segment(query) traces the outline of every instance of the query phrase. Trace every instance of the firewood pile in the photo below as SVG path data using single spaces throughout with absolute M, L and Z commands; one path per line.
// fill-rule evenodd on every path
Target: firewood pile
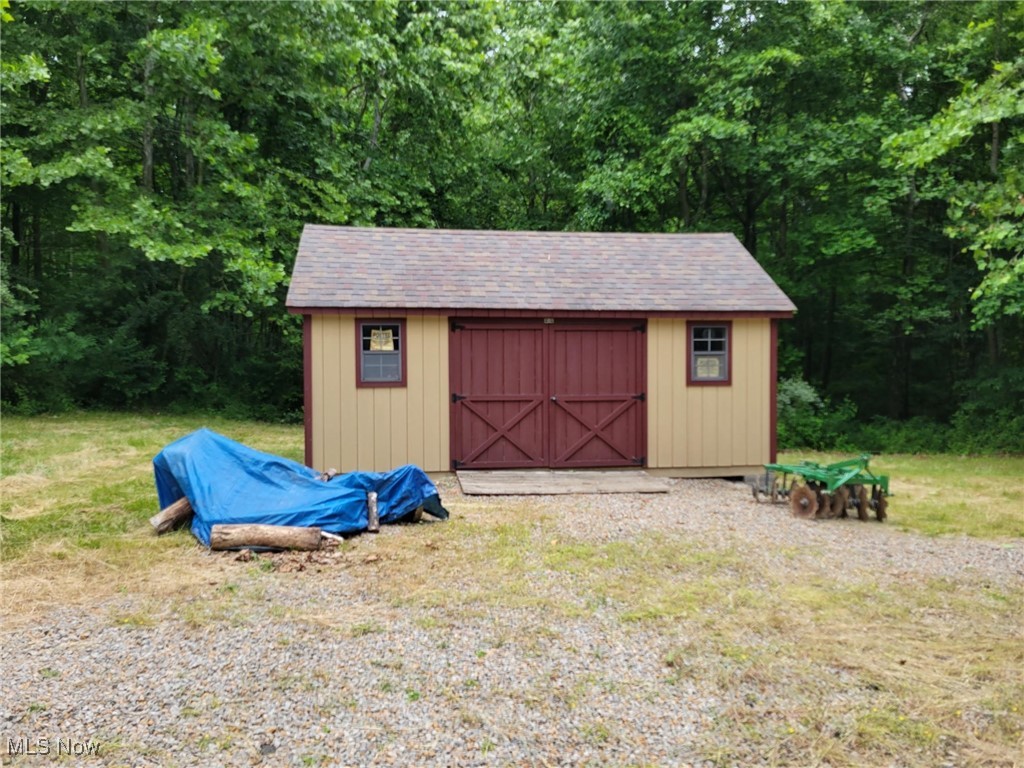
M 210 548 L 215 551 L 265 549 L 299 551 L 314 551 L 320 549 L 324 539 L 341 541 L 343 537 L 324 531 L 318 527 L 308 527 L 261 524 L 215 524 L 211 527 Z M 155 514 L 149 521 L 158 536 L 189 524 L 194 512 L 188 499 L 184 497 Z M 367 493 L 367 532 L 379 533 L 380 525 L 376 491 Z M 422 518 L 423 510 L 420 506 L 412 515 L 412 521 L 417 522 Z

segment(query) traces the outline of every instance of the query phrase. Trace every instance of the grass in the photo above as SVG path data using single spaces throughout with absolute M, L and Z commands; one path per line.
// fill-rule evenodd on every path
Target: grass
M 875 474 L 890 476 L 890 523 L 898 527 L 932 536 L 958 534 L 983 538 L 1024 537 L 1024 457 L 974 457 L 950 455 L 886 455 L 872 457 L 870 467 Z M 851 457 L 846 455 L 805 452 L 780 453 L 779 463 L 798 463 L 804 458 L 826 464 Z
M 297 459 L 301 454 L 301 433 L 293 426 L 278 426 L 199 417 L 78 413 L 53 417 L 4 417 L 2 424 L 2 456 L 0 460 L 0 574 L 4 584 L 5 606 L 27 619 L 47 606 L 89 600 L 118 592 L 183 593 L 210 577 L 210 564 L 196 567 L 206 554 L 184 529 L 160 538 L 153 536 L 147 519 L 158 511 L 151 459 L 166 444 L 201 426 L 208 426 L 241 441 L 253 443 L 266 450 Z M 193 567 L 178 568 L 184 562 Z
M 375 549 L 385 561 L 399 561 L 404 572 L 431 573 L 430 581 L 377 584 L 383 596 L 402 609 L 444 606 L 454 618 L 490 615 L 493 606 L 542 613 L 555 628 L 566 619 L 611 611 L 622 624 L 667 638 L 683 635 L 664 655 L 664 679 L 671 685 L 716 686 L 727 704 L 703 736 L 704 755 L 715 765 L 740 765 L 765 760 L 767 765 L 901 765 L 1016 766 L 1024 739 L 1024 646 L 1020 642 L 1024 619 L 1024 589 L 996 587 L 975 579 L 933 579 L 909 573 L 895 582 L 872 573 L 850 572 L 836 578 L 808 565 L 815 553 L 793 547 L 769 553 L 741 549 L 741 545 L 714 548 L 671 531 L 603 543 L 566 538 L 543 506 L 461 500 L 452 521 L 425 533 L 418 529 L 380 539 Z M 984 535 L 1020 547 L 1020 540 L 1006 538 L 1002 518 L 932 530 L 927 498 L 913 514 L 891 509 L 904 528 L 931 533 Z M 517 634 L 514 641 L 521 652 L 529 653 L 534 638 Z M 439 547 L 424 548 L 416 537 L 423 534 L 441 542 Z M 1013 491 L 1016 480 L 1006 469 L 1002 488 Z M 604 732 L 594 727 L 585 736 L 596 744 Z
M 723 767 L 758 760 L 770 765 L 1016 765 L 1024 745 L 1024 645 L 1024 590 L 963 578 L 937 579 L 909 573 L 896 580 L 854 571 L 830 579 L 808 564 L 816 554 L 796 544 L 767 553 L 736 545 L 715 547 L 670 531 L 603 543 L 572 539 L 558 529 L 557 506 L 462 498 L 447 523 L 415 526 L 375 537 L 372 563 L 356 552 L 344 567 L 372 584 L 382 603 L 342 617 L 318 605 L 290 607 L 279 616 L 352 639 L 387 631 L 390 614 L 442 607 L 415 622 L 442 638 L 447 625 L 491 617 L 494 606 L 541 615 L 545 621 L 527 633 L 496 622 L 482 656 L 505 645 L 540 654 L 565 622 L 599 614 L 660 639 L 664 686 L 717 687 L 724 703 L 701 743 L 705 758 Z M 9 627 L 40 617 L 52 604 L 90 604 L 120 592 L 135 599 L 105 616 L 113 624 L 145 633 L 170 614 L 194 627 L 215 624 L 244 625 L 264 599 L 262 584 L 278 576 L 260 563 L 244 565 L 208 553 L 185 530 L 155 538 L 147 521 L 157 510 L 150 459 L 167 443 L 204 424 L 260 449 L 300 459 L 302 428 L 182 417 L 76 414 L 52 418 L 4 418 L 0 542 L 5 621 Z M 1020 547 L 1024 535 L 1023 458 L 978 459 L 941 456 L 878 456 L 871 468 L 893 478 L 889 527 L 933 536 L 966 535 Z M 582 736 L 596 747 L 615 737 L 615 724 L 598 720 L 580 724 Z M 382 566 L 429 579 L 380 579 Z M 836 456 L 799 454 L 781 460 L 836 460 Z M 396 689 L 412 702 L 429 692 L 404 687 Z

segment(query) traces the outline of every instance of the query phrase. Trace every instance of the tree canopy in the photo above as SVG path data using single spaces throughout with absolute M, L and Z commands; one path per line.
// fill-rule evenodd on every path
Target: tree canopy
M 799 314 L 783 327 L 781 373 L 787 380 L 809 384 L 818 397 L 873 417 L 998 425 L 1024 402 L 1024 149 L 1024 3 L 987 0 L 966 3 L 874 2 L 427 3 L 423 2 L 2 2 L 2 396 L 6 408 L 165 406 L 224 408 L 277 419 L 301 408 L 301 355 L 297 322 L 283 310 L 284 291 L 303 223 L 425 227 L 734 232 L 795 301 Z

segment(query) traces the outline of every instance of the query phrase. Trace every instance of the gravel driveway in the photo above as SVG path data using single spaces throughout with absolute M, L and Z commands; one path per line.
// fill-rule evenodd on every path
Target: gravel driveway
M 61 749 L 77 754 L 99 746 L 86 764 L 139 766 L 252 765 L 441 766 L 710 765 L 706 734 L 732 703 L 728 686 L 679 675 L 668 660 L 695 632 L 687 621 L 625 622 L 615 601 L 595 601 L 568 573 L 538 565 L 509 572 L 526 580 L 509 586 L 519 600 L 469 599 L 475 575 L 459 565 L 459 548 L 447 546 L 445 526 L 490 526 L 514 509 L 530 509 L 530 524 L 580 546 L 681 536 L 705 548 L 737 553 L 750 567 L 839 580 L 948 580 L 1018 591 L 1024 583 L 1024 546 L 956 538 L 934 539 L 899 532 L 892 526 L 845 521 L 809 522 L 790 518 L 785 508 L 754 504 L 747 487 L 723 481 L 674 481 L 671 494 L 476 499 L 462 496 L 453 478 L 439 483 L 452 522 L 386 528 L 379 536 L 356 537 L 335 553 L 238 563 L 232 555 L 192 553 L 193 567 L 211 568 L 207 590 L 165 602 L 131 594 L 101 605 L 57 605 L 38 623 L 2 633 L 0 748 L 4 764 L 49 764 Z M 403 584 L 434 587 L 435 600 L 402 599 Z M 411 541 L 427 561 L 400 555 Z M 414 574 L 403 566 L 434 565 Z M 500 556 L 530 557 L 515 548 Z M 435 599 L 438 588 L 453 600 Z

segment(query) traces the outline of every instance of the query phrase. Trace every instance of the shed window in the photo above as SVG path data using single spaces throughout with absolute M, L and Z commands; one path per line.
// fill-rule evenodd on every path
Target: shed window
M 403 386 L 405 381 L 404 338 L 404 321 L 361 321 L 357 324 L 359 336 L 358 382 L 359 386 Z
M 729 323 L 715 324 L 691 323 L 689 327 L 690 348 L 689 353 L 689 383 L 694 384 L 728 384 L 730 380 L 730 332 L 731 328 Z

